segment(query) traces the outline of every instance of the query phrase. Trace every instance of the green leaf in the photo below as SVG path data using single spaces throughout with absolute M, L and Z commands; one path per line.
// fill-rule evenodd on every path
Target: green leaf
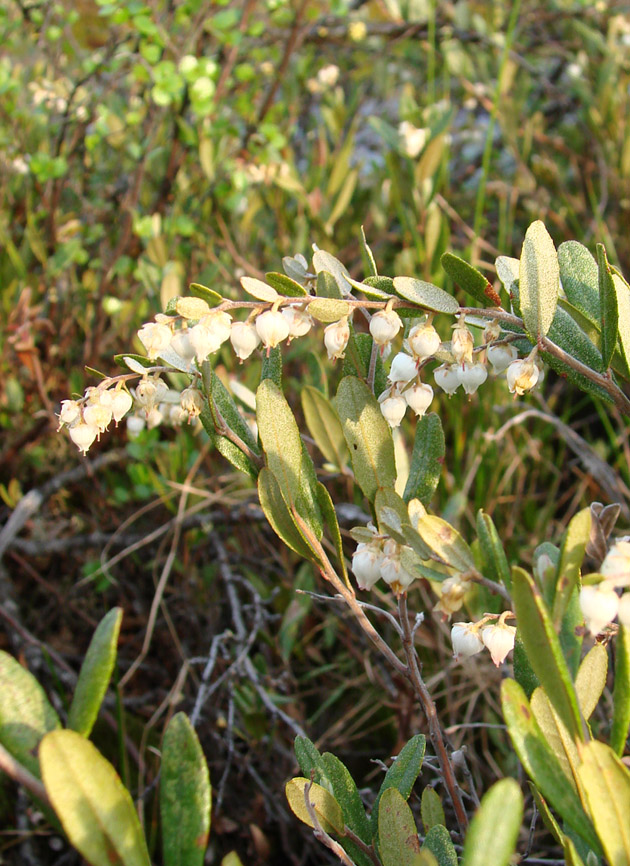
M 615 285 L 607 259 L 605 249 L 602 244 L 596 244 L 599 279 L 599 289 L 601 308 L 601 351 L 603 365 L 605 369 L 609 367 L 617 341 L 619 315 Z
M 315 781 L 319 781 L 318 776 L 321 763 L 321 756 L 319 752 L 312 741 L 308 737 L 297 735 L 294 741 L 294 750 L 297 762 L 301 770 L 305 777 L 310 778 L 312 770 L 316 770 Z
M 180 712 L 173 716 L 166 730 L 162 746 L 162 756 L 160 780 L 160 807 L 164 866 L 203 866 L 210 828 L 211 806 L 211 789 L 208 768 L 199 740 L 187 716 Z
M 564 537 L 556 573 L 556 587 L 552 614 L 555 627 L 558 628 L 564 616 L 570 597 L 578 585 L 581 567 L 590 535 L 591 527 L 591 517 L 590 508 L 584 508 L 571 519 Z
M 412 277 L 395 277 L 393 281 L 394 289 L 400 297 L 424 309 L 452 314 L 456 313 L 459 309 L 459 305 L 454 297 L 435 285 Z
M 476 526 L 482 560 L 481 565 L 483 574 L 496 583 L 502 583 L 509 592 L 511 588 L 511 575 L 505 551 L 492 518 L 481 509 L 477 513 Z
M 533 669 L 529 661 L 525 647 L 517 630 L 515 637 L 515 644 L 513 654 L 513 669 L 515 679 L 524 691 L 527 696 L 530 697 L 535 688 L 539 686 L 540 682 Z
M 349 461 L 349 454 L 339 417 L 331 401 L 315 388 L 307 385 L 302 389 L 301 396 L 302 407 L 308 429 L 316 444 L 328 462 L 343 471 Z
M 272 472 L 264 467 L 260 472 L 258 478 L 258 494 L 261 507 L 273 530 L 284 543 L 302 557 L 312 561 L 318 561 L 299 530 L 281 492 L 280 486 Z
M 217 306 L 225 300 L 220 294 L 209 288 L 197 283 L 191 283 L 189 287 L 190 294 L 204 300 L 212 307 Z
M 283 361 L 281 348 L 277 346 L 263 353 L 261 369 L 261 374 L 260 381 L 268 379 L 272 381 L 278 388 L 282 389 L 282 369 Z
M 245 276 L 240 279 L 241 285 L 246 292 L 258 300 L 269 303 L 274 303 L 279 297 L 275 289 L 262 281 L 256 278 Z
M 134 366 L 129 366 L 126 361 L 126 359 L 130 359 L 144 369 L 151 368 L 159 364 L 159 361 L 150 359 L 144 356 L 133 353 L 115 354 L 113 359 L 115 363 L 126 371 L 130 369 L 134 369 L 134 372 L 139 372 L 139 367 L 137 371 Z
M 620 625 L 616 643 L 615 673 L 613 697 L 613 714 L 610 744 L 614 751 L 619 755 L 623 754 L 630 725 L 630 628 Z
M 603 743 L 594 740 L 580 746 L 580 755 L 582 762 L 579 768 L 579 773 L 587 798 L 590 815 L 610 866 L 630 866 L 630 823 L 628 819 L 630 812 L 630 773 L 611 748 Z
M 284 274 L 276 272 L 269 272 L 264 275 L 269 285 L 273 287 L 279 293 L 284 296 L 293 297 L 303 297 L 308 295 L 307 291 L 301 284 Z
M 577 774 L 577 767 L 579 763 L 577 748 L 567 729 L 554 709 L 548 697 L 542 687 L 538 687 L 533 693 L 530 700 L 530 705 L 540 729 L 547 744 L 554 754 L 565 775 L 576 792 L 580 796 Z
M 344 832 L 343 814 L 340 805 L 329 791 L 317 784 L 313 783 L 308 794 L 309 800 L 312 804 L 317 818 L 323 830 L 328 834 L 333 833 L 341 836 Z M 307 778 L 298 777 L 292 779 L 286 784 L 285 791 L 290 808 L 298 818 L 310 827 L 315 827 L 307 809 L 305 799 L 305 789 L 310 783 Z
M 434 856 L 438 866 L 458 866 L 458 861 L 457 854 L 449 833 L 445 826 L 441 823 L 437 823 L 426 832 L 424 843 L 422 847 L 422 851 L 430 851 Z
M 347 571 L 345 558 L 343 548 L 343 543 L 333 502 L 328 491 L 324 485 L 318 482 L 316 488 L 317 501 L 323 517 L 324 522 L 329 532 L 335 547 L 343 578 L 347 585 L 350 586 Z
M 313 256 L 312 263 L 316 273 L 326 272 L 333 277 L 338 287 L 340 297 L 350 294 L 352 287 L 349 278 L 349 273 L 343 264 L 331 254 L 323 250 L 316 250 Z M 318 281 L 318 290 L 319 288 L 319 279 Z
M 465 840 L 462 861 L 462 866 L 504 866 L 510 864 L 516 845 L 523 815 L 523 797 L 517 782 L 509 777 L 496 782 L 483 797 L 479 808 L 470 824 Z
M 366 269 L 369 273 L 369 275 L 374 277 L 378 276 L 377 266 L 372 251 L 367 242 L 363 225 L 360 227 L 361 243 L 361 250 L 362 256 Z
M 338 284 L 334 277 L 329 273 L 325 271 L 321 271 L 317 274 L 316 287 L 316 294 L 318 298 L 325 298 L 340 299 L 342 295 Z
M 16 760 L 36 776 L 40 776 L 39 763 L 36 756 L 38 746 L 45 734 L 60 727 L 60 722 L 56 712 L 50 704 L 44 691 L 33 675 L 6 652 L 0 650 L 0 741 Z
M 373 342 L 371 335 L 364 333 L 355 333 L 352 327 L 350 339 L 343 363 L 343 376 L 349 375 L 367 380 L 372 350 Z M 388 385 L 387 374 L 380 353 L 377 352 L 376 365 L 374 381 L 374 393 L 377 398 Z
M 630 372 L 630 288 L 625 281 L 614 271 L 612 276 L 616 295 L 617 306 L 619 315 L 618 322 L 618 334 L 621 353 L 625 362 L 627 372 L 626 377 Z
M 536 343 L 539 336 L 545 336 L 549 330 L 556 310 L 559 288 L 559 271 L 558 258 L 553 242 L 542 221 L 537 220 L 528 227 L 523 245 L 519 269 L 519 287 L 522 315 L 525 328 L 531 340 Z
M 485 306 L 489 305 L 501 307 L 501 300 L 493 286 L 481 272 L 456 255 L 447 252 L 442 255 L 441 260 L 442 266 L 454 282 L 475 300 Z
M 526 650 L 528 658 L 537 676 L 559 715 L 573 737 L 580 739 L 583 735 L 583 726 L 575 692 L 570 674 L 563 656 L 558 638 L 541 595 L 530 576 L 522 569 L 514 567 L 512 571 L 512 594 L 517 622 L 518 632 Z
M 378 822 L 378 842 L 380 857 L 384 866 L 419 866 L 422 862 L 420 852 L 420 844 L 415 823 L 412 812 L 405 799 L 396 788 L 389 788 L 381 798 Z
M 116 659 L 117 645 L 122 615 L 122 608 L 113 608 L 100 622 L 93 636 L 83 661 L 68 716 L 68 727 L 87 737 L 91 731 L 107 689 Z
M 349 451 L 356 480 L 369 502 L 373 501 L 378 489 L 385 487 L 394 487 L 396 479 L 396 472 L 393 440 L 389 426 L 382 414 L 378 402 L 366 384 L 354 376 L 347 376 L 340 382 L 335 401 L 344 435 Z
M 384 792 L 391 788 L 396 788 L 405 800 L 409 798 L 413 787 L 422 767 L 426 745 L 425 735 L 417 734 L 408 741 L 387 771 L 373 806 L 370 819 L 374 835 L 379 826 L 379 805 Z
M 332 793 L 342 809 L 345 824 L 368 845 L 371 841 L 371 827 L 364 808 L 356 785 L 345 765 L 333 754 L 327 752 L 322 754 L 321 761 L 326 777 L 332 787 Z
M 374 507 L 379 531 L 383 534 L 389 534 L 393 537 L 397 536 L 398 543 L 404 544 L 405 540 L 402 534 L 402 526 L 409 523 L 409 517 L 407 507 L 403 499 L 397 494 L 393 488 L 382 488 L 377 491 L 374 502 Z
M 432 412 L 424 416 L 417 422 L 413 450 L 410 463 L 409 474 L 402 498 L 407 502 L 415 498 L 419 499 L 424 505 L 428 505 L 437 487 L 442 472 L 445 454 L 445 439 L 441 421 L 438 414 Z
M 513 746 L 527 773 L 549 803 L 567 823 L 595 850 L 599 850 L 599 844 L 593 828 L 582 806 L 578 795 L 563 772 L 559 763 L 542 734 L 523 689 L 513 680 L 503 680 L 501 694 L 503 714 Z
M 203 364 L 203 375 L 204 391 L 209 398 L 208 403 L 201 411 L 200 419 L 210 439 L 219 451 L 233 466 L 256 479 L 258 472 L 258 468 L 241 449 L 221 432 L 225 428 L 230 429 L 257 457 L 261 453 L 258 443 L 242 416 L 235 402 L 219 378 L 212 369 L 208 361 Z
M 322 535 L 322 517 L 315 498 L 315 487 L 316 481 L 314 467 L 304 447 L 298 426 L 289 405 L 277 385 L 270 380 L 263 380 L 256 391 L 257 420 L 259 433 L 269 466 L 280 488 L 283 497 L 290 511 L 294 510 L 306 523 L 319 540 Z
M 575 682 L 575 687 L 579 705 L 584 719 L 588 720 L 597 706 L 606 684 L 608 665 L 608 654 L 606 648 L 601 644 L 595 644 L 581 662 Z
M 99 752 L 92 743 L 76 732 L 68 730 L 59 730 L 47 734 L 41 742 L 39 753 L 43 782 L 52 804 L 71 843 L 92 866 L 151 866 L 146 844 L 131 797 L 113 767 Z
M 568 301 L 594 323 L 599 326 L 600 318 L 600 304 L 597 263 L 588 249 L 579 242 L 573 240 L 562 243 L 558 248 L 558 257 L 561 283 Z
M 349 315 L 351 309 L 348 303 L 344 300 L 333 298 L 317 298 L 309 303 L 308 310 L 309 314 L 315 319 L 323 323 L 334 323 Z
M 436 557 L 448 565 L 462 572 L 475 568 L 475 562 L 471 549 L 456 529 L 445 520 L 434 515 L 426 514 L 417 521 L 416 531 L 424 543 Z
M 421 814 L 425 835 L 436 825 L 445 825 L 446 822 L 441 800 L 436 791 L 431 787 L 428 786 L 423 789 L 421 800 Z

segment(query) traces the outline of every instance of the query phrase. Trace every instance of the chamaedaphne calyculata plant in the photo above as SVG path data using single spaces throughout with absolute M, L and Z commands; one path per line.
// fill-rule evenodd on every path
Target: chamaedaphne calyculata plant
M 408 609 L 413 581 L 425 580 L 436 593 L 435 611 L 453 622 L 451 635 L 455 659 L 466 659 L 486 650 L 500 667 L 513 649 L 513 675 L 502 682 L 502 709 L 513 746 L 529 778 L 537 808 L 570 864 L 630 864 L 630 838 L 625 817 L 630 807 L 630 774 L 623 760 L 630 718 L 630 539 L 612 536 L 620 507 L 595 503 L 573 515 L 559 544 L 545 538 L 533 553 L 531 572 L 509 562 L 491 515 L 478 512 L 476 544 L 469 543 L 448 521 L 429 511 L 446 451 L 440 415 L 430 411 L 436 386 L 451 395 L 461 387 L 472 400 L 490 376 L 504 378 L 507 392 L 521 396 L 539 386 L 547 367 L 630 416 L 630 287 L 599 244 L 595 258 L 580 242 L 568 241 L 556 249 L 544 224 L 538 220 L 527 229 L 520 258 L 498 257 L 496 285 L 458 256 L 445 253 L 442 267 L 473 303 L 464 305 L 452 294 L 416 277 L 379 275 L 370 247 L 362 240 L 367 274 L 359 281 L 332 255 L 315 247 L 310 263 L 302 254 L 283 259 L 284 273 L 267 273 L 265 281 L 244 276 L 240 282 L 249 299 L 233 300 L 197 283 L 137 332 L 146 354 L 124 353 L 116 358 L 125 373 L 104 377 L 81 397 L 62 402 L 60 424 L 84 454 L 112 423 L 126 418 L 131 436 L 143 427 L 187 422 L 201 425 L 222 456 L 256 481 L 260 504 L 273 530 L 288 547 L 316 567 L 330 591 L 328 601 L 344 604 L 394 672 L 408 681 L 426 718 L 426 732 L 439 772 L 439 791 L 427 786 L 421 795 L 421 834 L 408 801 L 425 759 L 426 735 L 419 733 L 408 742 L 388 770 L 368 813 L 348 769 L 331 753 L 321 753 L 307 737 L 297 737 L 294 750 L 303 775 L 290 780 L 285 791 L 291 809 L 342 862 L 350 864 L 509 864 L 517 851 L 523 811 L 523 795 L 515 779 L 501 779 L 480 799 L 462 753 L 452 752 L 423 673 L 413 638 L 426 613 Z M 334 502 L 323 484 L 283 386 L 281 345 L 319 328 L 337 383 L 334 398 L 311 386 L 300 393 L 305 426 L 328 468 L 352 481 L 369 511 L 369 520 L 349 532 L 356 543 L 349 572 Z M 212 365 L 218 351 L 229 342 L 241 364 L 262 356 L 260 383 L 255 396 L 241 393 L 256 414 L 243 412 Z M 614 647 L 614 687 L 610 722 L 602 740 L 594 738 L 588 723 L 608 680 L 609 645 Z M 460 620 L 468 595 L 478 586 L 496 596 L 498 609 L 472 621 Z M 401 447 L 398 428 L 409 409 L 417 419 L 407 469 L 402 471 L 395 451 Z M 379 580 L 391 590 L 396 614 L 365 599 Z M 77 845 L 53 796 L 48 795 L 69 837 Z M 386 620 L 397 642 L 387 641 L 378 626 Z M 20 757 L 0 730 L 0 741 L 19 763 Z M 55 769 L 43 772 L 44 786 L 54 785 Z M 43 731 L 39 762 L 50 751 Z

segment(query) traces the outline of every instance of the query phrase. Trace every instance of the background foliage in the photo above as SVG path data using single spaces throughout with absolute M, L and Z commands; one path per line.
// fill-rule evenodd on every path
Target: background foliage
M 194 280 L 236 298 L 239 275 L 260 276 L 316 241 L 361 275 L 360 230 L 363 226 L 382 273 L 407 273 L 447 286 L 439 260 L 445 249 L 460 253 L 492 278 L 495 254 L 518 255 L 526 226 L 542 218 L 557 244 L 574 237 L 591 248 L 604 241 L 610 261 L 629 273 L 630 165 L 628 7 L 621 3 L 432 3 L 427 0 L 353 2 L 84 2 L 72 3 L 7 2 L 0 9 L 5 51 L 0 61 L 0 279 L 3 328 L 0 338 L 1 509 L 4 523 L 27 490 L 41 493 L 20 533 L 2 536 L 2 647 L 21 654 L 62 708 L 96 623 L 115 604 L 125 609 L 119 648 L 120 672 L 144 658 L 97 724 L 96 741 L 144 804 L 145 826 L 153 824 L 158 807 L 151 794 L 157 763 L 153 753 L 167 717 L 181 707 L 194 717 L 216 790 L 212 848 L 217 857 L 234 848 L 249 862 L 321 862 L 325 855 L 289 814 L 280 792 L 295 768 L 290 741 L 301 731 L 342 759 L 373 790 L 381 770 L 368 759 L 393 755 L 422 725 L 413 703 L 347 622 L 296 589 L 318 590 L 315 572 L 278 545 L 256 505 L 256 492 L 191 430 L 151 430 L 130 443 L 120 429 L 89 469 L 67 439 L 53 434 L 60 399 L 90 383 L 84 364 L 111 372 L 113 353 L 127 350 L 135 329 Z M 630 449 L 626 427 L 614 411 L 549 374 L 542 397 L 512 406 L 489 385 L 481 399 L 439 397 L 448 451 L 433 508 L 469 535 L 480 507 L 492 515 L 511 560 L 560 534 L 570 515 L 594 499 L 626 502 Z M 455 667 L 443 624 L 430 615 L 418 633 L 425 673 L 455 746 L 465 743 L 473 773 L 484 790 L 497 777 L 518 772 L 516 758 L 500 726 L 499 675 L 486 659 Z M 74 862 L 49 833 L 31 838 L 32 817 L 7 783 L 2 790 L 2 824 L 21 833 L 2 836 L 8 862 Z M 285 377 L 322 389 L 321 348 L 304 340 L 285 351 Z M 344 477 L 328 478 L 345 527 L 356 524 L 362 503 L 350 501 Z M 255 388 L 258 364 L 236 369 L 227 350 L 218 369 L 224 380 Z M 157 583 L 169 580 L 162 604 L 150 616 Z M 428 611 L 434 600 L 421 586 L 413 605 Z M 492 609 L 490 598 L 473 599 L 473 614 Z M 405 122 L 425 133 L 405 139 L 398 126 Z M 537 851 L 555 845 L 540 829 Z

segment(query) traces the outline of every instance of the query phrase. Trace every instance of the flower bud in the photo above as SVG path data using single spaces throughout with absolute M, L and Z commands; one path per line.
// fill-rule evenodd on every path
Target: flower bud
M 433 388 L 427 384 L 416 384 L 405 390 L 403 394 L 405 400 L 407 404 L 418 417 L 424 416 L 432 401 L 434 396 Z
M 470 622 L 464 623 L 460 622 L 453 625 L 451 632 L 451 638 L 455 660 L 458 661 L 476 654 L 485 648 L 478 631 L 474 628 L 476 623 Z
M 251 323 L 238 321 L 240 322 L 233 322 L 231 328 L 230 340 L 236 354 L 241 362 L 247 359 L 260 344 L 261 339 L 255 326 Z
M 449 617 L 462 607 L 465 595 L 470 587 L 469 581 L 463 580 L 458 576 L 445 579 L 440 585 L 440 598 L 433 610 L 442 612 L 445 617 Z
M 398 315 L 394 310 L 381 310 L 374 314 L 370 321 L 369 329 L 375 343 L 381 347 L 392 341 L 397 335 L 402 326 L 402 321 Z
M 87 454 L 89 448 L 97 436 L 99 432 L 98 428 L 85 422 L 81 422 L 69 428 L 69 434 L 72 440 L 78 448 L 83 454 Z
M 290 339 L 306 335 L 312 327 L 313 322 L 308 313 L 293 306 L 283 307 L 281 312 L 283 316 L 287 321 L 289 325 L 289 337 Z
M 81 410 L 79 402 L 74 400 L 62 400 L 59 416 L 59 430 L 65 425 L 71 425 L 80 418 Z
M 527 391 L 532 389 L 537 383 L 540 375 L 539 369 L 534 361 L 526 359 L 521 359 L 511 362 L 508 367 L 506 375 L 508 387 L 511 393 L 515 393 L 521 396 Z
M 492 320 L 486 324 L 483 333 L 483 343 L 487 344 L 499 339 L 501 332 L 501 328 L 497 320 Z
M 122 418 L 129 412 L 133 404 L 133 399 L 127 390 L 121 389 L 116 389 L 112 394 L 112 402 L 111 407 L 114 420 L 117 425 Z
M 616 587 L 626 587 L 630 586 L 630 539 L 625 537 L 615 542 L 608 552 L 600 568 L 600 573 L 605 576 L 607 584 L 610 584 Z
M 197 388 L 189 387 L 181 391 L 180 400 L 180 405 L 182 410 L 187 413 L 189 419 L 191 420 L 199 415 L 204 407 L 205 401 L 203 396 Z
M 352 570 L 357 580 L 357 584 L 360 589 L 370 590 L 381 577 L 380 568 L 384 558 L 382 547 L 381 543 L 360 543 L 357 547 L 352 559 Z
M 583 614 L 587 628 L 592 635 L 599 635 L 605 627 L 613 621 L 617 615 L 619 607 L 619 598 L 614 590 L 606 587 L 604 583 L 598 586 L 589 585 L 581 587 L 579 600 L 581 610 Z
M 138 383 L 135 390 L 135 397 L 136 403 L 148 413 L 161 401 L 168 391 L 168 387 L 160 378 L 145 378 Z
M 498 345 L 492 345 L 487 348 L 487 359 L 491 364 L 495 373 L 502 373 L 518 356 L 516 348 L 510 344 L 502 344 Z
M 256 330 L 262 341 L 264 347 L 269 353 L 269 349 L 274 348 L 289 336 L 290 328 L 288 320 L 277 310 L 267 310 L 257 317 L 255 323 Z
M 149 359 L 155 359 L 159 357 L 160 353 L 170 345 L 173 335 L 169 326 L 165 324 L 151 323 L 147 323 L 137 332 L 137 336 L 145 348 Z
M 434 378 L 437 385 L 449 395 L 454 394 L 460 384 L 459 376 L 456 368 L 452 365 L 444 364 L 434 369 Z
M 347 317 L 344 317 L 338 321 L 327 326 L 324 330 L 324 343 L 330 360 L 335 360 L 344 357 L 344 353 L 350 337 L 350 331 Z
M 469 363 L 465 361 L 460 365 L 457 366 L 456 370 L 459 381 L 466 393 L 470 395 L 475 393 L 479 386 L 485 382 L 488 374 L 485 365 L 478 363 Z
M 500 623 L 484 627 L 481 631 L 481 638 L 483 643 L 490 652 L 493 662 L 497 667 L 504 661 L 508 654 L 514 647 L 516 628 Z
M 472 357 L 474 345 L 473 337 L 465 324 L 463 315 L 458 322 L 453 327 L 453 333 L 451 343 L 451 352 L 456 362 L 462 364 L 465 360 L 472 365 Z
M 379 397 L 380 408 L 383 415 L 392 428 L 399 426 L 405 414 L 407 406 L 407 402 L 405 398 L 396 392 L 392 393 L 392 389 L 386 389 Z
M 418 370 L 416 361 L 410 356 L 403 352 L 400 352 L 393 358 L 388 376 L 389 381 L 393 383 L 399 382 L 404 383 L 410 382 L 417 374 Z
M 414 326 L 410 331 L 408 337 L 408 345 L 410 350 L 419 363 L 435 355 L 441 344 L 440 336 L 432 324 L 423 324 Z

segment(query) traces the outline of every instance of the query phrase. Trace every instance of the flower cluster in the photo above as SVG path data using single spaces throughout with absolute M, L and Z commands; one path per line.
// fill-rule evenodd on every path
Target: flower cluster
M 620 596 L 616 590 L 630 588 L 630 536 L 625 536 L 615 542 L 609 550 L 599 570 L 603 578 L 600 583 L 583 586 L 580 592 L 580 604 L 587 628 L 594 635 L 598 635 L 617 618 L 622 627 L 630 628 L 630 591 L 624 593 Z
M 371 589 L 381 577 L 393 590 L 397 596 L 406 591 L 416 577 L 402 566 L 401 557 L 405 550 L 411 552 L 410 548 L 400 545 L 393 539 L 386 535 L 379 534 L 372 523 L 368 523 L 367 528 L 360 530 L 365 534 L 366 540 L 359 543 L 352 559 L 352 569 L 357 580 L 357 585 L 362 589 Z
M 485 647 L 490 652 L 493 662 L 497 667 L 504 661 L 508 654 L 514 647 L 516 628 L 505 624 L 505 619 L 515 616 L 508 610 L 500 615 L 487 615 L 477 622 L 461 622 L 454 624 L 451 630 L 451 637 L 454 653 L 454 658 L 458 661 L 481 652 Z M 496 623 L 491 621 L 497 619 Z

